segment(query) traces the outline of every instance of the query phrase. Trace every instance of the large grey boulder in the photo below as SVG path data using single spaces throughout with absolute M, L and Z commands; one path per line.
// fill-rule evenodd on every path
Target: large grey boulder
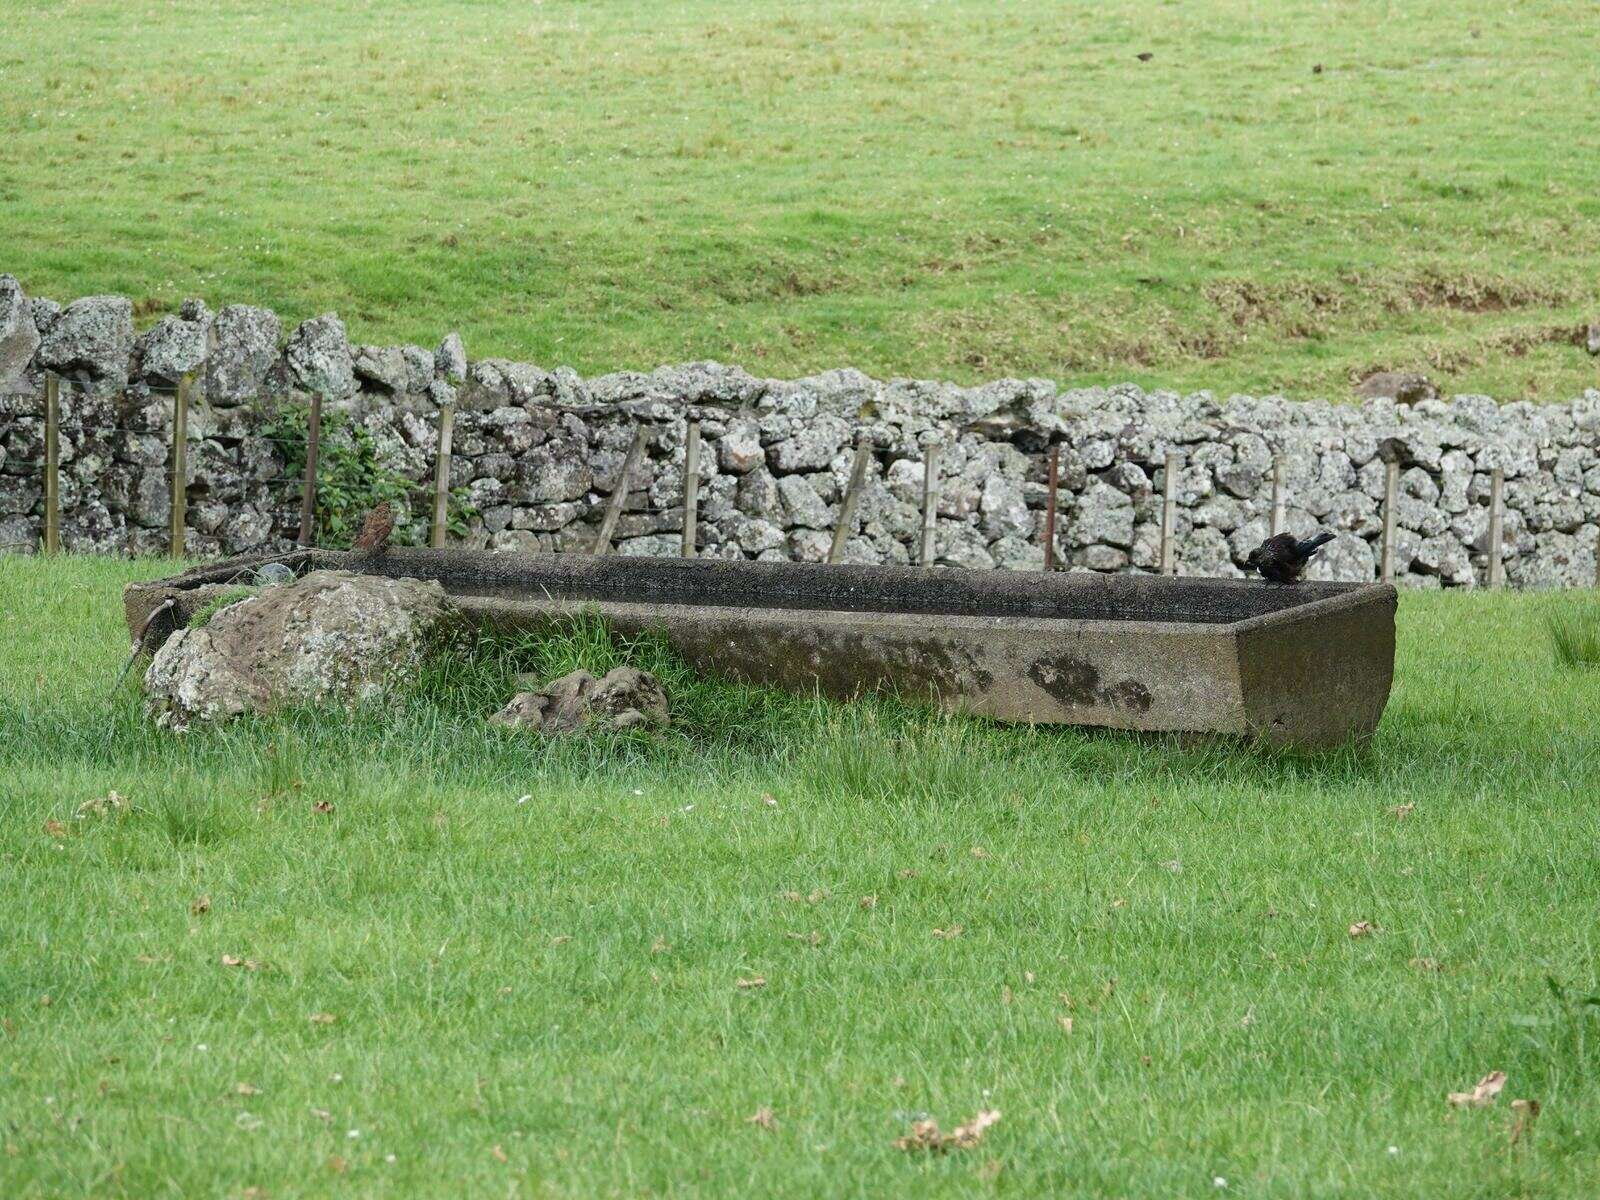
M 291 336 L 285 350 L 285 361 L 292 379 L 303 391 L 331 398 L 343 398 L 356 390 L 353 359 L 344 324 L 335 313 L 326 313 L 302 323 Z
M 318 570 L 290 584 L 271 588 L 217 611 L 203 627 L 178 630 L 157 652 L 146 673 L 147 712 L 162 725 L 182 730 L 197 722 L 219 722 L 244 713 L 265 713 L 287 704 L 352 704 L 384 697 L 412 677 L 430 649 L 453 629 L 460 615 L 437 582 Z
M 38 353 L 39 363 L 50 370 L 88 382 L 121 385 L 126 382 L 134 338 L 132 304 L 126 297 L 105 295 L 83 298 L 68 305 L 43 338 Z
M 669 718 L 668 694 L 656 677 L 634 667 L 618 667 L 598 679 L 582 668 L 553 681 L 538 690 L 518 693 L 504 708 L 489 718 L 491 724 L 513 729 L 529 729 L 551 736 L 574 733 L 584 730 L 616 732 L 634 728 L 666 725 Z
M 32 307 L 23 293 L 18 281 L 10 274 L 0 274 L 0 391 L 15 385 L 28 368 L 41 341 L 34 319 Z
M 231 305 L 222 309 L 214 320 L 206 373 L 207 400 L 217 405 L 237 405 L 258 398 L 277 358 L 283 328 L 277 315 L 267 309 L 244 305 Z

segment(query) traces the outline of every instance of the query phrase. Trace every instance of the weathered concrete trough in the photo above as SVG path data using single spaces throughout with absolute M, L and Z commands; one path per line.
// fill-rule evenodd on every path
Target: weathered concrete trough
M 1306 748 L 1326 748 L 1372 735 L 1386 706 L 1393 678 L 1395 589 L 1387 585 L 1312 583 L 1283 587 L 1254 581 L 1076 573 L 1026 573 L 557 555 L 513 555 L 397 548 L 366 562 L 335 552 L 311 551 L 275 559 L 298 571 L 328 567 L 437 580 L 475 621 L 525 630 L 593 611 L 623 633 L 659 628 L 694 668 L 741 680 L 844 698 L 881 689 L 999 720 L 1235 735 Z M 186 618 L 222 585 L 268 559 L 242 558 L 205 566 L 169 579 L 129 585 L 124 601 L 130 629 L 137 631 L 166 598 L 176 602 L 151 628 L 157 638 Z

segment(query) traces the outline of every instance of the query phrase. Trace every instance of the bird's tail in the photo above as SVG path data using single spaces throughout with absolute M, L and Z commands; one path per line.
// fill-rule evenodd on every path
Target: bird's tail
M 1303 560 L 1307 559 L 1317 552 L 1322 546 L 1334 540 L 1334 533 L 1324 531 L 1308 539 L 1303 540 L 1297 543 L 1296 548 L 1297 557 Z

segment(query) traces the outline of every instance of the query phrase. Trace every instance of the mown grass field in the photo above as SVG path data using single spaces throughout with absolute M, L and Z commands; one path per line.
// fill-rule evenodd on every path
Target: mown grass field
M 1594 800 L 1600 793 L 1600 673 L 1555 667 L 1542 619 L 1593 597 L 1405 594 L 1396 691 L 1370 751 L 1296 760 L 1126 736 L 995 727 L 875 703 L 846 708 L 694 680 L 648 644 L 630 652 L 673 686 L 680 724 L 666 740 L 536 744 L 483 728 L 518 668 L 604 667 L 618 652 L 593 639 L 493 648 L 425 678 L 394 713 L 295 714 L 177 738 L 144 727 L 133 690 L 106 697 L 124 650 L 119 585 L 163 564 L 0 558 L 0 1195 L 22 1197 L 501 1195 L 1003 1195 L 1588 1197 L 1594 1194 L 1600 1137 L 1600 900 Z M 892 1145 L 924 1113 L 949 1127 L 988 1107 L 1003 1114 L 979 1146 L 933 1159 Z M 1493 1107 L 1458 1111 L 1445 1100 L 1497 1069 L 1509 1080 Z M 1533 1130 L 1511 1145 L 1512 1099 L 1542 1103 Z M 77 820 L 79 806 L 113 789 L 132 807 Z
M 459 325 L 470 350 L 600 371 L 710 356 L 781 376 L 850 363 L 875 373 L 978 379 L 1004 375 L 1343 397 L 1353 376 L 1378 367 L 1424 369 L 1449 390 L 1565 398 L 1600 382 L 1600 365 L 1570 340 L 1578 323 L 1600 318 L 1600 191 L 1600 11 L 1592 0 L 1421 0 L 1401 6 L 1376 0 L 1112 0 L 1092 5 L 903 0 L 851 3 L 406 0 L 377 6 L 360 0 L 7 0 L 0 23 L 0 264 L 35 294 L 131 293 L 147 321 L 188 295 L 272 305 L 290 320 L 337 308 L 358 340 L 436 340 Z

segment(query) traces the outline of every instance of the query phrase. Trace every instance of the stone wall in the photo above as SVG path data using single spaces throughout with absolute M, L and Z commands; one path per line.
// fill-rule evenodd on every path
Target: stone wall
M 848 368 L 794 381 L 755 378 L 738 368 L 702 363 L 583 379 L 571 370 L 488 359 L 469 362 L 454 334 L 435 349 L 351 345 L 337 316 L 316 317 L 288 333 L 267 309 L 189 302 L 139 335 L 127 299 L 95 296 L 65 306 L 24 296 L 16 281 L 0 275 L 0 547 L 31 548 L 41 531 L 43 373 L 62 375 L 62 541 L 69 550 L 133 554 L 165 551 L 169 516 L 167 466 L 175 380 L 195 370 L 204 399 L 190 410 L 187 552 L 199 556 L 287 548 L 298 527 L 299 492 L 280 445 L 264 435 L 276 412 L 320 392 L 326 407 L 371 432 L 383 461 L 417 485 L 401 531 L 411 541 L 424 536 L 441 404 L 456 406 L 451 485 L 470 506 L 469 543 L 504 550 L 588 550 L 637 423 L 653 434 L 616 535 L 621 554 L 678 553 L 686 419 L 701 422 L 700 553 L 722 557 L 824 559 L 859 436 L 877 446 L 845 556 L 852 562 L 916 561 L 925 445 L 942 445 L 936 552 L 940 564 L 973 568 L 1040 569 L 1048 445 L 1061 444 L 1058 555 L 1068 567 L 1106 571 L 1157 569 L 1163 465 L 1169 450 L 1181 455 L 1176 533 L 1180 573 L 1236 576 L 1246 553 L 1269 532 L 1272 462 L 1282 460 L 1289 529 L 1338 534 L 1315 568 L 1318 577 L 1369 580 L 1377 573 L 1386 460 L 1401 463 L 1396 566 L 1402 584 L 1465 587 L 1485 580 L 1491 468 L 1504 468 L 1506 580 L 1517 586 L 1593 585 L 1600 520 L 1600 391 L 1550 406 L 1466 396 L 1403 405 L 1383 398 L 1356 405 L 1146 392 L 1134 387 L 1063 389 L 1046 380 L 1002 380 L 978 387 L 899 379 L 881 383 Z

